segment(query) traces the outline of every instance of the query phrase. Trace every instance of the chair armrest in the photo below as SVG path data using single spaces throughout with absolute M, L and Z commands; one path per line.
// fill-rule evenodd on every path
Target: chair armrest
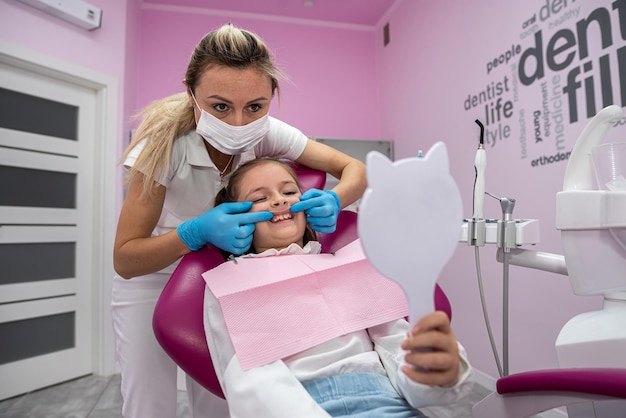
M 563 392 L 574 392 L 622 398 L 626 398 L 626 369 L 618 368 L 573 368 L 569 369 L 552 369 L 524 372 L 515 374 L 498 379 L 496 385 L 498 394 L 511 394 L 523 392 L 542 392 L 546 391 Z

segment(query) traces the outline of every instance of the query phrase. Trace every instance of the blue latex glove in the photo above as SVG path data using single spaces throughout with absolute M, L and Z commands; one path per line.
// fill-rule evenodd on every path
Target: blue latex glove
M 340 210 L 340 202 L 339 198 L 335 192 L 331 190 L 323 191 L 318 189 L 312 188 L 303 193 L 299 202 L 293 205 L 290 210 L 292 212 L 304 211 L 307 217 L 307 221 L 313 230 L 323 233 L 330 233 L 335 231 L 337 218 Z
M 267 211 L 257 212 L 247 212 L 252 206 L 252 202 L 229 202 L 223 203 L 199 216 L 184 222 L 177 227 L 177 231 L 180 238 L 192 251 L 196 251 L 210 243 L 221 249 L 236 255 L 240 255 L 250 248 L 252 241 L 252 235 L 255 229 L 255 222 L 269 221 L 273 217 L 272 213 Z

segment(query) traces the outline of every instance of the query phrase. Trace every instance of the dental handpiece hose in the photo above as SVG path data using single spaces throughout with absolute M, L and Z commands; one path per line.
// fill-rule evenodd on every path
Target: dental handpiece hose
M 484 126 L 478 119 L 474 121 L 480 126 L 481 130 L 479 145 L 475 156 L 475 160 L 474 164 L 476 177 L 475 178 L 473 202 L 473 219 L 478 220 L 483 218 L 483 212 L 485 188 L 485 172 L 487 163 L 486 152 L 484 146 Z
M 503 344 L 503 360 L 502 364 L 504 377 L 509 375 L 509 326 L 508 328 L 509 321 L 509 265 L 510 251 L 506 248 L 503 254 Z M 511 214 L 504 213 L 503 220 L 503 228 L 504 232 L 503 240 L 505 246 L 506 244 L 506 228 L 507 222 L 511 220 Z
M 475 177 L 473 193 L 473 209 L 472 218 L 468 223 L 468 244 L 477 247 L 484 246 L 486 241 L 486 230 L 485 221 L 483 218 L 483 211 L 485 187 L 486 152 L 484 148 L 484 125 L 477 119 L 474 121 L 481 127 L 478 149 L 475 156 L 474 169 L 475 167 Z
M 502 354 L 503 358 L 502 365 L 502 372 L 503 376 L 509 376 L 509 329 L 508 325 L 509 321 L 509 269 L 510 249 L 515 246 L 515 221 L 512 217 L 512 213 L 515 205 L 515 199 L 504 197 L 497 197 L 489 193 L 486 194 L 499 200 L 502 208 L 502 220 L 499 224 L 499 233 L 498 246 L 503 249 L 503 315 L 502 328 L 503 332 L 502 339 Z

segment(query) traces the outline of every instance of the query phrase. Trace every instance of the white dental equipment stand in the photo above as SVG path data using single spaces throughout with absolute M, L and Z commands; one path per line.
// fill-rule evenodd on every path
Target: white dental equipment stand
M 621 106 L 609 106 L 598 113 L 583 131 L 573 149 L 565 174 L 563 191 L 556 194 L 556 228 L 561 231 L 565 260 L 572 289 L 576 295 L 604 295 L 604 305 L 602 310 L 578 315 L 564 326 L 556 342 L 557 355 L 560 367 L 626 367 L 626 191 L 593 190 L 593 172 L 590 155 L 591 149 L 601 144 L 610 128 L 623 117 Z
M 604 294 L 605 306 L 600 312 L 578 315 L 564 327 L 556 343 L 560 369 L 534 371 L 506 376 L 497 381 L 497 391 L 475 405 L 472 412 L 475 418 L 520 418 L 561 406 L 593 403 L 596 418 L 626 418 L 626 384 L 626 250 L 611 238 L 626 229 L 626 192 L 612 192 L 592 190 L 592 172 L 588 155 L 590 149 L 601 142 L 612 125 L 621 118 L 621 108 L 612 105 L 599 113 L 584 130 L 572 151 L 566 172 L 564 190 L 557 195 L 557 228 L 562 230 L 565 256 L 522 250 L 518 246 L 538 243 L 539 232 L 537 220 L 512 220 L 503 205 L 503 220 L 487 224 L 478 210 L 472 219 L 462 225 L 461 240 L 476 246 L 497 242 L 502 262 L 569 275 L 575 293 L 581 295 Z M 374 266 L 388 277 L 398 281 L 424 279 L 433 282 L 449 255 L 450 242 L 459 240 L 455 233 L 441 234 L 439 230 L 428 233 L 437 225 L 455 224 L 456 198 L 457 192 L 451 193 L 450 206 L 446 206 L 445 194 L 440 193 L 443 186 L 455 190 L 444 177 L 449 177 L 448 166 L 428 163 L 448 159 L 435 157 L 444 147 L 437 143 L 424 159 L 414 158 L 392 162 L 368 164 L 368 187 L 360 208 L 359 233 L 366 254 Z M 432 246 L 422 248 L 420 236 L 436 237 L 440 242 L 442 252 L 434 251 Z M 444 207 L 447 221 L 432 222 L 432 216 L 442 216 Z M 484 174 L 486 160 L 476 158 Z M 413 283 L 401 285 L 410 293 Z M 574 415 L 570 411 L 570 416 L 594 416 L 585 413 Z M 428 204 L 433 196 L 437 204 Z M 380 222 L 381 216 L 385 216 L 385 223 Z
M 593 185 L 593 171 L 590 156 L 591 149 L 602 143 L 609 129 L 623 117 L 622 108 L 614 105 L 603 109 L 590 121 L 577 140 L 569 159 L 565 174 L 563 191 L 556 194 L 556 228 L 561 230 L 564 256 L 514 248 L 507 254 L 501 249 L 497 250 L 500 262 L 506 257 L 508 263 L 568 275 L 575 295 L 604 295 L 603 310 L 576 315 L 562 328 L 555 345 L 560 370 L 531 372 L 536 382 L 528 380 L 521 385 L 516 385 L 529 376 L 513 376 L 498 380 L 498 391 L 476 405 L 473 410 L 474 417 L 520 417 L 567 404 L 569 417 L 625 418 L 626 412 L 626 191 L 594 190 Z M 562 383 L 533 387 L 541 378 L 545 381 L 566 376 Z M 571 379 L 587 379 L 599 379 L 594 383 L 581 381 L 579 385 L 571 385 Z M 603 376 L 602 371 L 612 372 Z M 505 388 L 510 382 L 512 387 Z

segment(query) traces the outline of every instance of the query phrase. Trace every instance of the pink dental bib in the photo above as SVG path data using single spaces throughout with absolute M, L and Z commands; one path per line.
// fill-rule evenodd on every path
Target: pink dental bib
M 226 262 L 202 275 L 221 308 L 229 334 L 243 370 L 261 366 L 308 349 L 333 338 L 407 316 L 408 310 L 405 294 L 399 286 L 378 273 L 365 257 L 359 239 L 333 254 L 310 254 L 266 257 L 262 258 L 238 258 L 236 262 Z

